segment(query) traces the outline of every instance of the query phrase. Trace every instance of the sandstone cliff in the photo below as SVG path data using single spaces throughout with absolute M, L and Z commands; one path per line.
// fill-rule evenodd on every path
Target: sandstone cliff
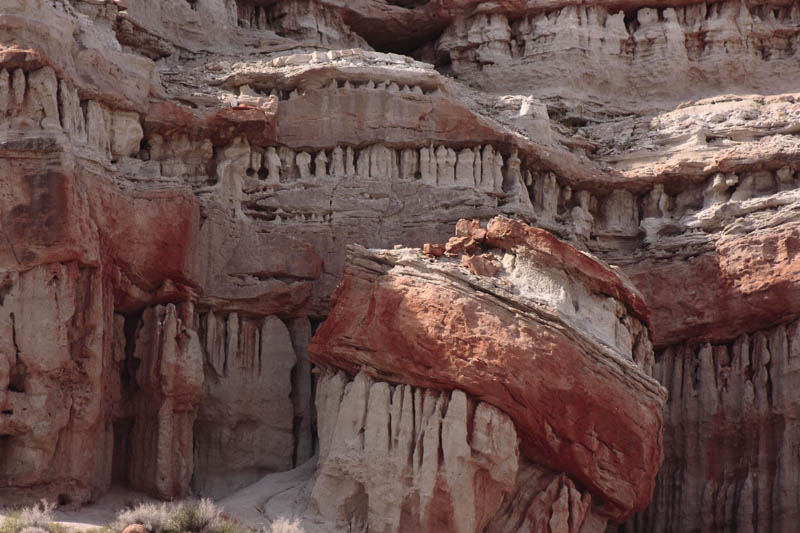
M 794 477 L 796 320 L 800 317 L 798 83 L 800 8 L 791 0 L 658 1 L 292 0 L 5 0 L 0 9 L 0 500 L 5 505 L 46 497 L 70 505 L 94 500 L 116 483 L 170 499 L 194 493 L 222 497 L 269 474 L 293 469 L 320 453 L 312 500 L 319 516 L 377 530 L 438 524 L 495 531 L 542 526 L 541 517 L 551 511 L 553 531 L 618 520 L 654 501 L 623 527 L 638 531 L 789 531 L 796 520 L 800 491 Z M 486 343 L 466 361 L 453 338 L 468 338 L 474 324 L 457 321 L 420 345 L 425 326 L 453 316 L 460 301 L 481 306 L 474 327 L 488 316 L 519 329 L 534 311 L 550 332 L 492 339 L 507 347 L 516 372 L 488 383 L 494 354 Z M 466 260 L 431 260 L 394 248 L 445 242 L 459 218 L 487 221 L 502 213 L 553 233 L 554 238 L 513 233 L 488 243 L 477 225 L 462 225 L 449 251 Z M 612 415 L 584 418 L 589 405 L 607 406 L 610 397 L 631 408 L 629 433 L 651 444 L 633 453 L 634 441 L 617 443 L 611 463 L 588 438 Z M 339 298 L 371 293 L 385 304 L 372 332 L 360 330 L 354 318 L 363 308 L 332 307 L 331 295 L 342 278 Z M 448 458 L 421 470 L 396 458 L 417 449 L 418 424 L 430 425 L 430 442 L 448 442 Z M 390 279 L 389 265 L 405 273 L 404 290 L 441 298 L 430 307 L 395 307 L 388 287 L 363 280 Z M 518 391 L 537 376 L 522 355 L 533 346 L 543 354 L 566 353 L 565 359 L 547 359 L 554 382 L 539 382 L 528 400 Z M 652 437 L 659 389 L 646 376 L 651 373 L 670 392 L 664 415 L 664 466 L 653 483 L 658 453 Z M 368 446 L 330 428 L 342 412 L 374 429 Z M 351 480 L 352 497 L 338 504 L 324 484 L 327 475 Z M 454 478 L 484 479 L 490 513 Z M 376 351 L 370 358 L 337 340 L 335 327 L 342 327 Z M 549 402 L 548 433 L 531 420 L 530 398 Z M 407 397 L 420 398 L 420 410 L 394 428 L 391 410 L 403 410 Z M 370 483 L 378 477 L 401 476 L 395 493 L 379 495 Z M 504 258 L 523 244 L 547 264 Z M 567 251 L 565 242 L 621 269 L 624 274 Z M 382 471 L 365 469 L 371 452 L 390 458 Z M 321 322 L 312 350 L 324 374 L 312 374 L 308 343 Z M 420 327 L 398 337 L 389 318 Z M 350 244 L 389 252 L 355 250 L 346 268 L 345 251 Z M 404 345 L 403 360 L 385 345 L 387 338 Z M 431 514 L 445 500 L 461 507 Z M 452 466 L 466 452 L 480 460 Z M 565 445 L 564 433 L 591 453 Z M 485 295 L 487 290 L 504 295 L 500 304 Z M 492 430 L 474 432 L 491 418 Z M 383 427 L 393 436 L 385 449 Z

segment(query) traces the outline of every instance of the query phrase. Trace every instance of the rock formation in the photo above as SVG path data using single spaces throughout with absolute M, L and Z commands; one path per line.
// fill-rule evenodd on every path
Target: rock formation
M 331 313 L 308 347 L 314 363 L 373 374 L 381 379 L 430 388 L 454 388 L 499 409 L 512 419 L 520 438 L 520 451 L 530 460 L 568 475 L 589 490 L 600 513 L 618 520 L 647 505 L 661 458 L 661 410 L 666 398 L 664 392 L 643 370 L 652 364 L 646 309 L 638 293 L 610 269 L 545 232 L 505 218 L 494 218 L 485 230 L 477 223 L 459 222 L 459 234 L 446 245 L 454 258 L 425 259 L 417 249 L 374 252 L 352 247 Z M 462 252 L 498 264 L 497 271 L 487 275 L 476 274 L 459 256 Z M 372 386 L 362 420 L 372 417 Z M 370 431 L 368 422 L 364 430 L 364 454 L 375 453 L 365 440 Z M 448 525 L 458 531 L 473 531 L 477 528 Z M 392 405 L 406 397 L 395 391 Z M 452 412 L 448 408 L 443 425 Z
M 191 494 L 221 496 L 319 455 L 308 507 L 327 525 L 349 523 L 355 528 L 601 529 L 654 501 L 622 526 L 631 531 L 790 531 L 800 508 L 800 485 L 793 478 L 796 439 L 792 394 L 800 317 L 800 8 L 791 0 L 4 0 L 0 6 L 0 505 L 48 498 L 66 505 L 98 499 L 114 483 L 171 499 Z M 332 306 L 362 279 L 392 279 L 401 270 L 422 299 L 425 286 L 451 287 L 434 311 L 383 304 L 409 326 L 440 323 L 453 302 L 481 303 L 474 320 L 500 315 L 510 324 L 545 315 L 551 343 L 570 359 L 552 360 L 551 373 L 574 387 L 567 394 L 557 378 L 533 387 L 528 398 L 514 380 L 534 380 L 519 354 L 532 337 L 505 338 L 509 360 L 519 364 L 507 387 L 483 381 L 497 358 L 476 351 L 471 365 L 443 337 L 408 346 L 428 331 L 398 338 L 382 318 L 367 332 Z M 579 406 L 605 395 L 639 408 L 624 427 L 648 444 L 622 440 L 608 460 L 589 441 Z M 424 474 L 397 458 L 419 446 L 417 422 L 431 424 L 430 442 L 447 442 L 448 453 Z M 652 373 L 670 393 L 664 414 L 664 467 L 653 482 L 658 461 L 653 410 L 660 390 L 645 375 Z M 387 339 L 448 365 L 400 367 Z M 553 237 L 504 222 L 507 232 L 490 242 L 485 222 L 501 214 L 549 231 Z M 552 405 L 550 434 L 522 406 L 533 397 Z M 380 351 L 368 361 L 339 340 L 334 325 Z M 377 428 L 360 442 L 331 418 L 364 416 L 364 427 Z M 478 503 L 454 480 L 475 475 L 490 497 Z M 393 426 L 407 395 L 423 398 L 424 410 Z M 324 480 L 348 478 L 351 497 L 337 502 Z M 373 485 L 375 476 L 403 476 L 390 494 Z M 514 247 L 536 250 L 536 276 L 521 275 L 531 266 Z M 350 295 L 391 296 L 390 286 L 363 287 Z M 565 435 L 595 451 L 587 456 L 556 440 Z M 390 459 L 370 472 L 375 445 Z M 442 247 L 459 218 L 485 224 L 460 223 L 456 239 Z M 600 365 L 607 380 L 578 371 Z M 321 374 L 314 374 L 307 350 L 311 343 Z
M 471 401 L 462 390 L 446 393 L 373 380 L 361 372 L 352 381 L 342 373 L 322 375 L 318 383 L 317 404 L 320 421 L 320 454 L 317 478 L 311 494 L 310 512 L 340 525 L 377 531 L 479 531 L 484 529 L 501 501 L 515 486 L 519 460 L 517 437 L 513 422 L 501 411 L 485 403 Z

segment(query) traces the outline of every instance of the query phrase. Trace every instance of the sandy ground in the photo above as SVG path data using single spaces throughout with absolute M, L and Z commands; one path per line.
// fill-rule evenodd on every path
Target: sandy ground
M 306 510 L 311 489 L 310 481 L 315 473 L 317 456 L 294 470 L 267 475 L 259 481 L 217 502 L 227 516 L 236 520 L 242 525 L 264 533 L 275 531 L 291 533 L 311 533 L 323 531 L 333 531 L 329 525 L 302 518 Z M 143 502 L 158 501 L 146 495 L 123 487 L 115 486 L 111 491 L 96 502 L 85 506 L 77 510 L 55 510 L 52 517 L 55 521 L 75 531 L 83 531 L 95 529 L 113 523 L 121 509 Z M 0 518 L 5 516 L 0 508 Z
M 75 531 L 82 531 L 95 529 L 110 524 L 116 520 L 118 511 L 126 507 L 142 502 L 156 501 L 144 494 L 121 487 L 115 486 L 98 501 L 75 510 L 57 509 L 53 511 L 53 520 Z M 0 509 L 0 520 L 7 514 L 4 509 Z
M 115 522 L 118 511 L 124 508 L 144 501 L 156 501 L 146 495 L 123 487 L 112 487 L 111 491 L 96 502 L 73 511 L 57 510 L 52 514 L 55 521 L 77 531 L 97 528 Z
M 307 507 L 311 489 L 310 481 L 314 474 L 317 464 L 316 456 L 304 464 L 290 471 L 272 474 L 253 484 L 219 501 L 219 505 L 224 508 L 226 514 L 236 519 L 241 523 L 261 531 L 271 531 L 292 533 L 334 531 L 329 524 L 318 523 L 303 517 Z

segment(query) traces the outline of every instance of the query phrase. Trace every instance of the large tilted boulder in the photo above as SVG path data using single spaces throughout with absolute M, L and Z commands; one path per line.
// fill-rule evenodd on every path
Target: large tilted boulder
M 447 254 L 436 258 L 415 249 L 379 251 L 352 246 L 332 311 L 308 346 L 312 361 L 323 367 L 337 367 L 355 375 L 360 371 L 381 380 L 440 390 L 460 389 L 479 401 L 495 406 L 514 420 L 522 454 L 535 463 L 563 473 L 589 490 L 599 511 L 617 521 L 648 504 L 662 459 L 662 410 L 667 394 L 648 374 L 652 359 L 646 308 L 638 292 L 615 271 L 539 229 L 498 216 L 484 229 L 477 223 L 459 222 L 457 234 L 446 246 Z

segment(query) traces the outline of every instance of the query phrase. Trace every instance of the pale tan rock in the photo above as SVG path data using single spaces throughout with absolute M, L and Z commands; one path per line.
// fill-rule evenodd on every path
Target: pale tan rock
M 455 183 L 458 185 L 470 187 L 475 187 L 474 170 L 475 155 L 472 149 L 466 148 L 458 152 L 456 167 L 455 168 Z
M 118 156 L 129 156 L 139 151 L 141 141 L 143 134 L 138 114 L 132 113 L 116 112 L 112 114 L 111 121 L 112 138 L 111 149 L 112 154 Z
M 774 47 L 774 56 L 765 58 L 746 50 L 766 36 L 793 25 L 788 6 L 775 17 L 768 8 L 761 11 L 731 0 L 724 3 L 662 6 L 660 11 L 639 2 L 609 5 L 605 2 L 584 6 L 564 5 L 547 12 L 520 15 L 519 6 L 510 2 L 498 6 L 499 13 L 465 16 L 463 11 L 454 10 L 449 13 L 450 24 L 436 44 L 438 54 L 447 53 L 458 77 L 468 79 L 489 91 L 499 89 L 509 94 L 525 86 L 538 97 L 544 93 L 556 94 L 557 88 L 568 87 L 571 95 L 587 100 L 602 95 L 615 94 L 617 101 L 631 106 L 643 101 L 663 104 L 665 97 L 675 104 L 687 95 L 718 92 L 745 79 L 750 91 L 791 90 L 789 80 L 780 80 L 780 89 L 764 80 L 780 77 L 781 64 L 792 56 L 792 51 L 781 44 Z M 636 79 L 638 90 L 635 96 L 624 84 Z M 709 31 L 716 32 L 710 39 L 702 40 L 697 36 Z M 510 28 L 505 15 L 514 16 L 515 22 Z M 736 61 L 743 54 L 748 61 Z M 624 13 L 612 11 L 624 7 Z
M 194 450 L 196 465 L 194 470 L 193 489 L 204 496 L 220 497 L 257 480 L 268 472 L 288 470 L 292 467 L 295 448 L 293 433 L 292 371 L 297 360 L 287 326 L 274 315 L 260 321 L 233 313 L 226 316 L 209 312 L 201 317 L 199 334 L 206 340 L 202 351 L 208 364 L 203 394 L 194 428 Z
M 494 191 L 494 160 L 495 156 L 494 149 L 491 145 L 484 146 L 482 151 L 481 172 L 481 178 L 479 186 L 479 190 L 490 192 Z
M 423 183 L 433 185 L 437 185 L 437 166 L 436 157 L 432 147 L 430 149 L 424 147 L 420 149 L 420 157 L 419 155 L 421 178 Z
M 374 531 L 434 531 L 443 528 L 454 531 L 481 531 L 514 485 L 519 455 L 513 423 L 497 409 L 480 402 L 473 409 L 467 407 L 475 402 L 458 389 L 449 395 L 374 381 L 361 372 L 352 382 L 342 374 L 327 373 L 321 376 L 317 389 L 317 411 L 326 425 L 320 428 L 321 451 L 317 477 L 311 495 L 310 508 L 315 515 L 335 523 L 360 523 Z M 413 408 L 415 400 L 426 406 L 420 410 Z
M 604 229 L 607 233 L 627 235 L 638 233 L 638 221 L 639 219 L 637 206 L 632 195 L 628 192 L 623 190 L 616 190 L 609 195 L 603 203 L 602 211 L 603 215 Z
M 90 100 L 87 105 L 86 118 L 87 141 L 90 146 L 99 152 L 102 157 L 108 157 L 111 150 L 111 137 L 112 133 L 111 116 L 107 108 L 94 100 Z
M 327 167 L 328 159 L 324 151 L 319 151 L 314 159 L 314 176 L 317 178 L 323 178 L 327 177 L 328 173 Z
M 27 113 L 36 118 L 42 128 L 60 128 L 58 103 L 57 102 L 58 84 L 55 73 L 51 67 L 44 67 L 29 74 L 27 82 Z
M 400 158 L 400 178 L 409 180 L 415 178 L 419 169 L 419 156 L 418 152 L 412 149 L 405 149 L 401 151 Z
M 332 150 L 331 164 L 331 168 L 330 173 L 334 176 L 345 176 L 346 174 L 344 157 L 345 153 L 341 146 L 337 146 Z
M 27 82 L 24 71 L 21 69 L 16 69 L 12 72 L 11 81 L 11 89 L 12 103 L 17 109 L 21 108 L 24 102 Z
M 61 115 L 61 124 L 63 129 L 73 138 L 74 142 L 81 143 L 87 142 L 85 123 L 85 118 L 82 112 L 77 90 L 62 79 L 59 83 L 59 108 Z
M 130 450 L 130 458 L 119 457 L 117 468 L 123 469 L 125 478 L 136 489 L 153 493 L 164 499 L 185 497 L 189 492 L 189 485 L 194 469 L 192 453 L 192 430 L 203 385 L 203 357 L 197 333 L 183 325 L 175 306 L 170 304 L 165 307 L 159 306 L 146 309 L 137 327 L 133 359 L 140 364 L 134 375 L 138 393 L 121 401 L 133 404 L 123 410 L 132 421 L 128 435 Z
M 0 69 L 0 111 L 4 116 L 9 109 L 11 97 L 10 90 L 10 77 L 8 71 L 5 69 Z
M 140 524 L 133 524 L 126 526 L 122 533 L 149 533 L 149 530 L 144 526 Z
M 0 350 L 0 372 L 4 385 L 0 391 L 0 433 L 3 437 L 3 483 L 0 487 L 0 499 L 8 504 L 36 497 L 47 497 L 56 502 L 61 494 L 75 503 L 107 490 L 110 481 L 110 465 L 104 464 L 104 450 L 112 438 L 104 420 L 104 407 L 100 397 L 87 394 L 87 388 L 102 390 L 110 372 L 103 364 L 103 337 L 111 334 L 110 325 L 102 312 L 102 282 L 96 273 L 80 267 L 76 261 L 63 264 L 40 265 L 22 273 L 4 274 L 3 279 L 4 297 L 0 312 L 0 329 L 3 341 Z M 57 456 L 69 456 L 71 461 L 53 461 Z M 77 333 L 81 336 L 74 343 L 70 336 Z
M 264 157 L 265 159 L 264 163 L 267 170 L 267 180 L 271 183 L 280 183 L 281 160 L 274 147 L 268 147 Z

